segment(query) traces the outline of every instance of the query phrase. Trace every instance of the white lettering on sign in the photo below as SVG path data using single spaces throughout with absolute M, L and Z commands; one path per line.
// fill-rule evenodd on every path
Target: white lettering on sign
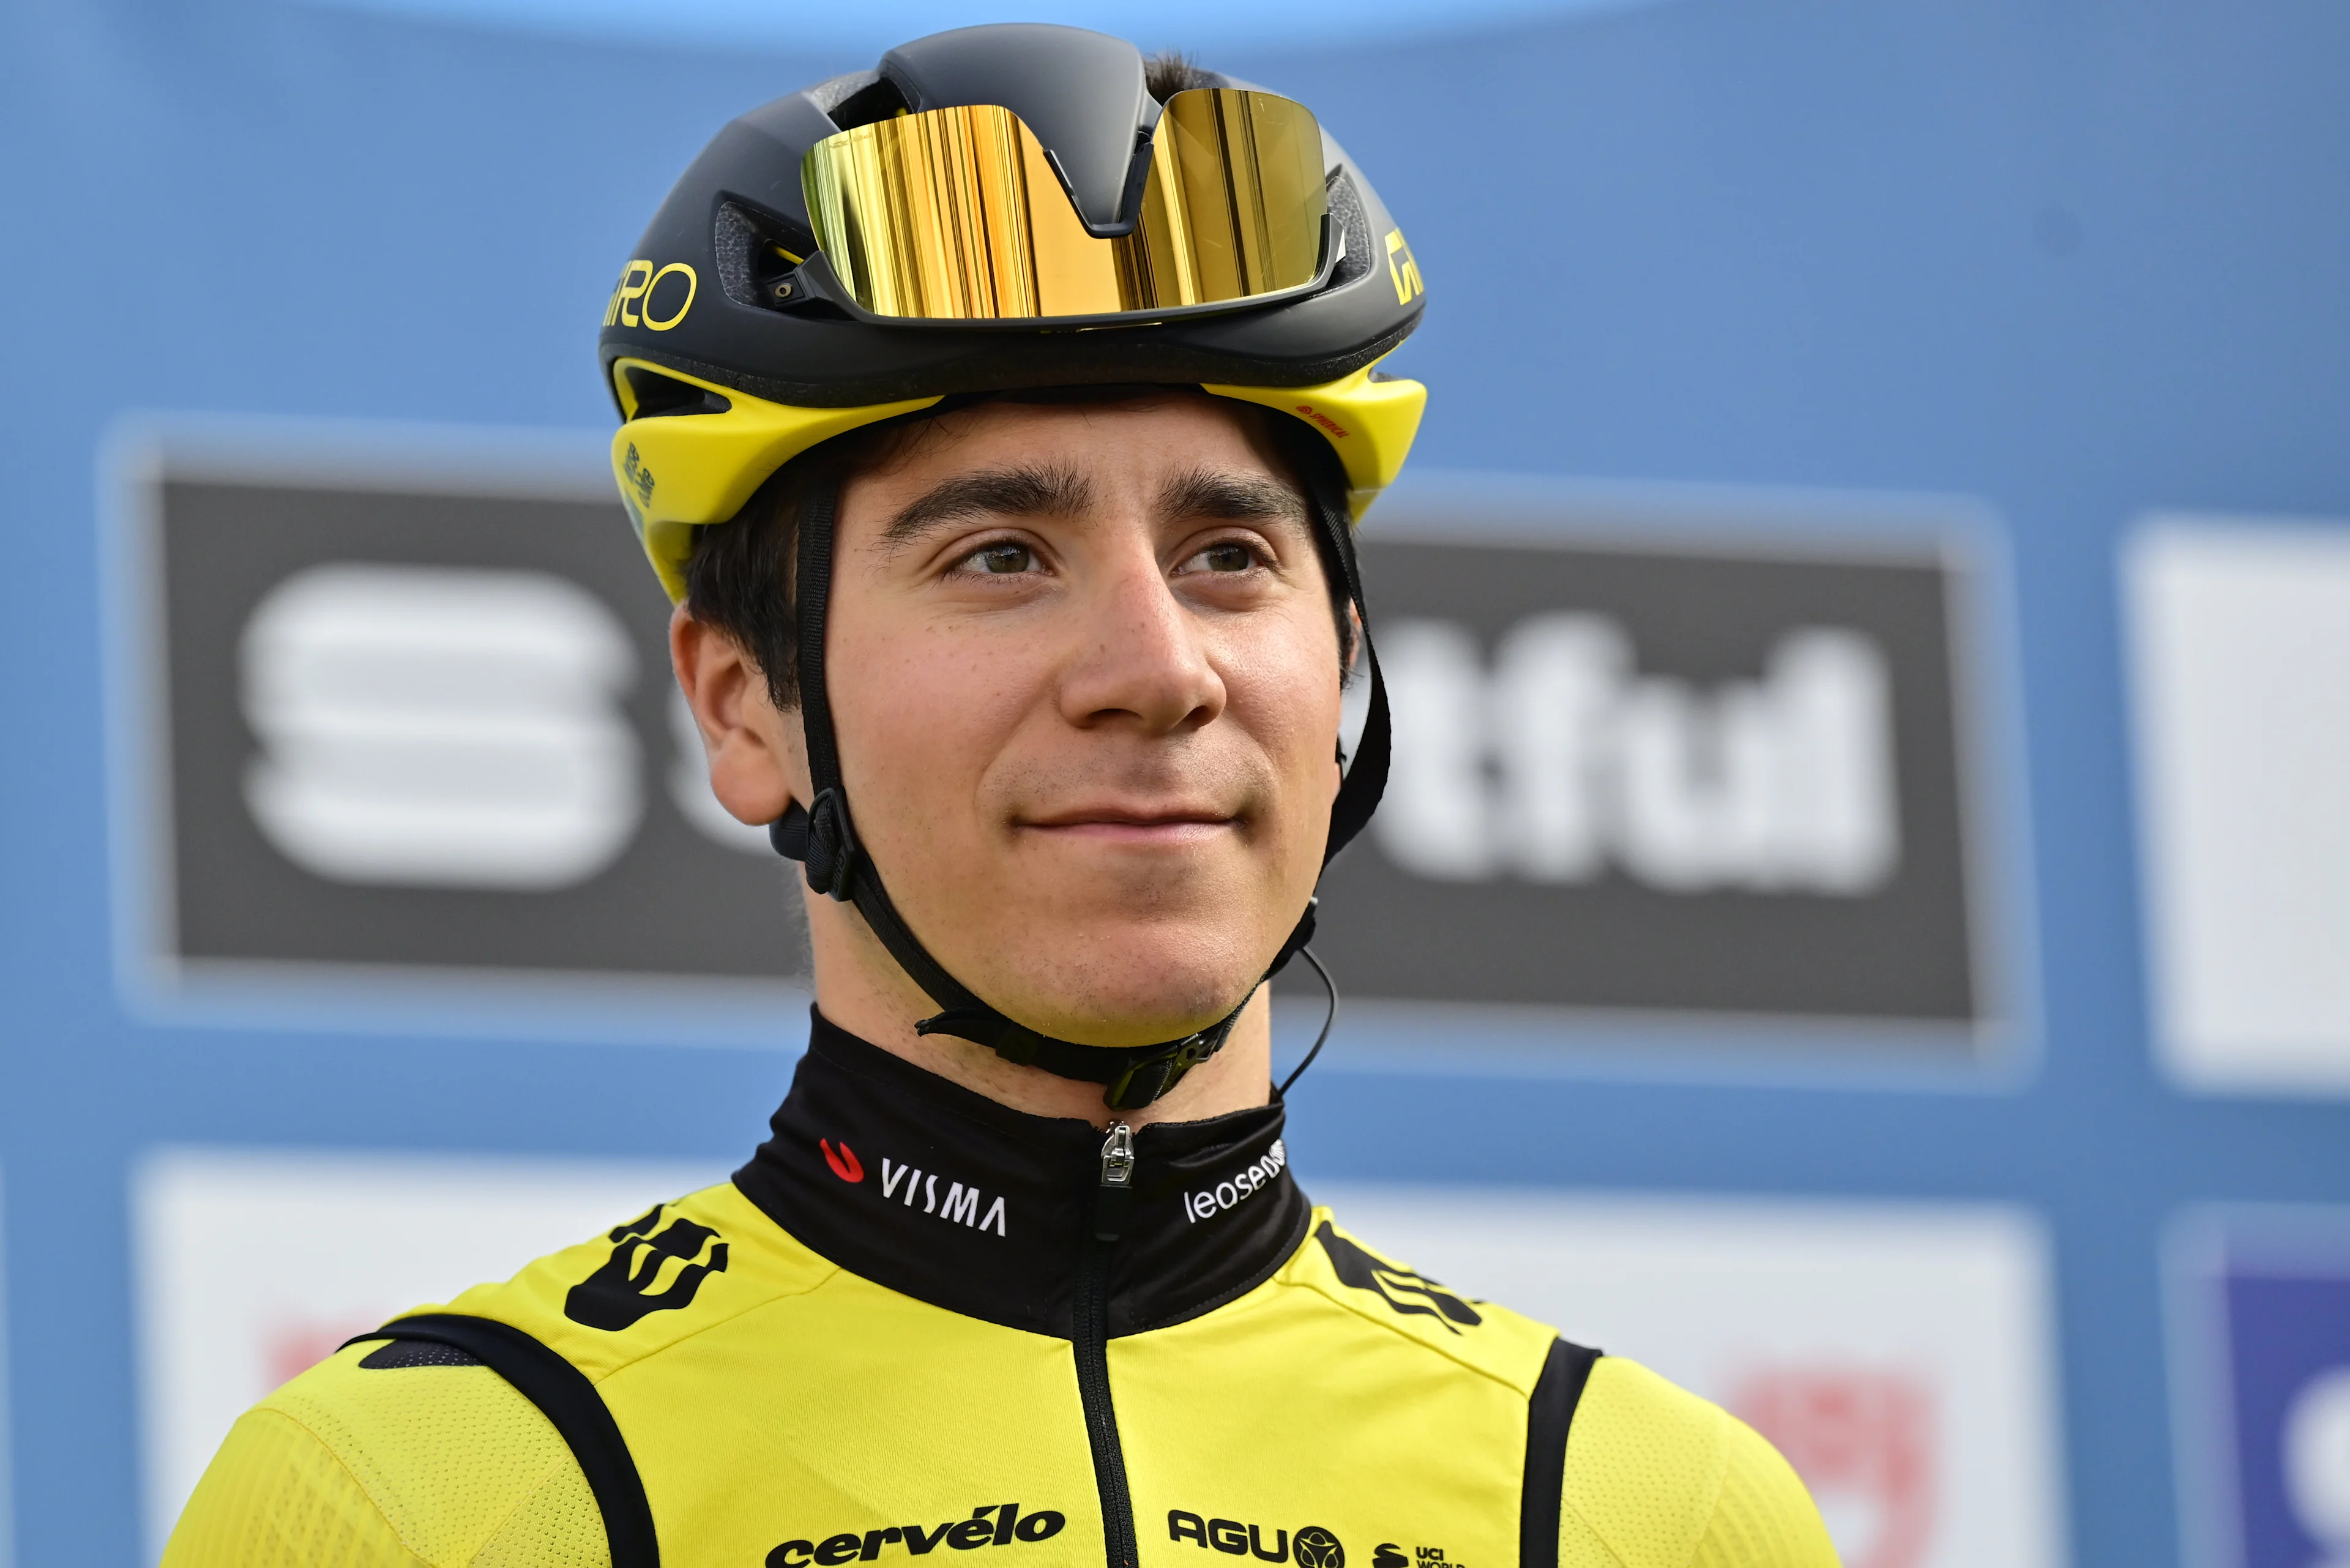
M 2147 899 L 2147 973 L 2164 1064 L 2196 1089 L 2259 1092 L 2350 1092 L 2350 837 L 2342 806 L 2350 791 L 2350 523 L 2298 524 L 2237 518 L 2158 518 L 2129 543 L 2123 557 Z
M 316 566 L 287 578 L 263 599 L 244 628 L 240 649 L 243 709 L 262 749 L 245 774 L 244 795 L 255 822 L 274 847 L 311 874 L 344 883 L 544 891 L 577 886 L 607 868 L 629 844 L 642 813 L 639 746 L 619 701 L 636 680 L 636 656 L 616 615 L 577 583 L 542 572 L 342 564 Z
M 1435 619 L 1403 620 L 1386 629 L 1379 645 L 1394 715 L 1394 753 L 1385 806 L 1373 822 L 1382 851 L 1403 870 L 1434 880 L 1473 881 L 1512 876 L 1544 884 L 1589 882 L 1613 865 L 1651 888 L 1684 894 L 1723 888 L 1863 896 L 1881 887 L 1897 868 L 1900 852 L 1889 676 L 1884 652 L 1871 639 L 1846 628 L 1792 628 L 1771 647 L 1760 680 L 1731 680 L 1707 691 L 1682 678 L 1638 673 L 1630 639 L 1614 620 L 1594 614 L 1556 612 L 1523 620 L 1499 639 L 1490 668 L 1467 628 Z

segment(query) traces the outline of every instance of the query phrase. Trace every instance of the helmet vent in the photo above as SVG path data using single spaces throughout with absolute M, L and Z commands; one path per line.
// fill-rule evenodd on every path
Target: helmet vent
M 629 365 L 624 369 L 635 403 L 633 419 L 697 415 L 727 412 L 732 405 L 724 397 L 700 386 L 661 374 L 641 365 Z
M 841 130 L 847 130 L 910 111 L 911 107 L 898 83 L 884 76 L 844 99 L 830 109 L 830 118 Z
M 1374 244 L 1365 206 L 1352 179 L 1342 170 L 1333 172 L 1326 182 L 1331 241 L 1344 245 L 1327 286 L 1336 289 L 1369 273 L 1379 252 Z
M 810 296 L 798 271 L 816 249 L 814 238 L 798 223 L 728 201 L 720 206 L 713 231 L 713 251 L 722 288 L 733 303 L 768 309 L 836 309 L 828 302 Z

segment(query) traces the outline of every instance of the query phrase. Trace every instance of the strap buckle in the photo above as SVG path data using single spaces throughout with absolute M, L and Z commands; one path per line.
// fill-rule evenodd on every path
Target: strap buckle
M 842 902 L 852 898 L 854 864 L 860 848 L 848 816 L 844 796 L 830 787 L 819 792 L 811 806 L 804 807 L 795 801 L 768 829 L 771 845 L 780 856 L 803 862 L 808 886 Z

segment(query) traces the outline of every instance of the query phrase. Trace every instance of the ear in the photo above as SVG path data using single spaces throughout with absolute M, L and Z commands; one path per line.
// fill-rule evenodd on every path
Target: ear
M 747 824 L 767 824 L 780 817 L 794 799 L 806 799 L 807 792 L 804 742 L 796 714 L 779 711 L 771 698 L 764 672 L 732 634 L 692 618 L 681 605 L 673 613 L 669 634 L 673 670 L 703 741 L 713 794 L 731 815 Z

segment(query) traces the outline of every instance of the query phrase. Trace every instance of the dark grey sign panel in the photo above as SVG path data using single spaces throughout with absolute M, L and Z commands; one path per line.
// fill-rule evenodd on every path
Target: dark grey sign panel
M 616 502 L 587 501 L 577 483 L 546 494 L 381 487 L 380 476 L 340 488 L 317 475 L 290 480 L 164 474 L 148 501 L 151 669 L 165 688 L 146 704 L 162 732 L 151 759 L 164 784 L 154 940 L 169 968 L 317 965 L 778 981 L 805 977 L 808 966 L 795 870 L 717 807 L 668 669 L 666 606 Z
M 1936 546 L 1819 552 L 1771 547 L 1382 537 L 1367 533 L 1363 559 L 1398 724 L 1392 783 L 1375 825 L 1326 877 L 1318 947 L 1350 993 L 1423 1002 L 1512 1003 L 1687 1017 L 1894 1022 L 1966 1049 L 1992 1012 L 1978 925 L 1954 566 Z

